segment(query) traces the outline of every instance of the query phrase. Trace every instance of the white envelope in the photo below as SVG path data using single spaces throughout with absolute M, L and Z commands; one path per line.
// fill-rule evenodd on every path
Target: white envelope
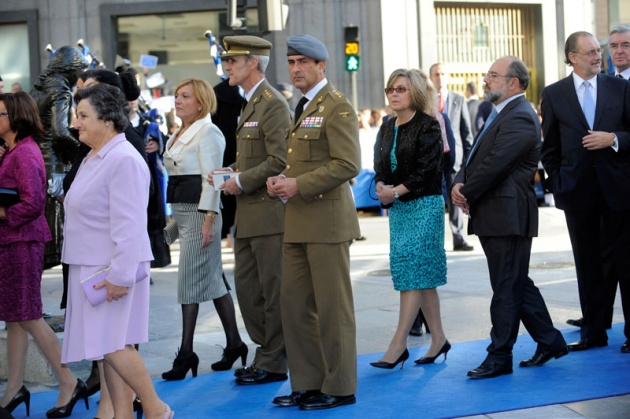
M 224 190 L 218 187 L 231 178 L 238 176 L 239 172 L 227 171 L 215 171 L 213 175 L 213 179 L 214 185 L 215 190 Z

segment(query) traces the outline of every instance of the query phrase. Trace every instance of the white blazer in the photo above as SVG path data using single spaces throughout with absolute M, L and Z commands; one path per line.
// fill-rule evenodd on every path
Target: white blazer
M 205 118 L 195 121 L 173 145 L 173 141 L 181 129 L 176 130 L 167 142 L 164 154 L 164 163 L 169 176 L 192 175 L 199 174 L 202 185 L 202 191 L 198 209 L 208 211 L 220 212 L 220 191 L 216 191 L 206 180 L 209 173 L 216 168 L 223 167 L 223 157 L 226 145 L 224 136 L 217 126 L 213 124 L 209 114 Z

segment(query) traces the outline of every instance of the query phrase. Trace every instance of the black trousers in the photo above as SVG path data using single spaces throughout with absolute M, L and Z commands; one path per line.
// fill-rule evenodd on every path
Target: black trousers
M 497 237 L 479 237 L 480 241 L 487 259 L 488 266 L 493 295 L 490 309 L 492 325 L 491 336 L 492 343 L 487 348 L 488 354 L 486 361 L 495 362 L 502 365 L 511 365 L 512 359 L 512 349 L 516 341 L 521 321 L 539 347 L 553 351 L 560 350 L 566 343 L 561 333 L 554 327 L 542 295 L 528 275 L 532 239 L 519 236 L 501 236 Z
M 565 211 L 567 226 L 572 246 L 576 268 L 579 295 L 584 321 L 582 329 L 582 338 L 598 339 L 607 339 L 606 328 L 611 319 L 611 306 L 614 302 L 614 290 L 619 282 L 625 322 L 624 335 L 630 339 L 630 211 L 614 211 L 601 204 L 582 211 Z

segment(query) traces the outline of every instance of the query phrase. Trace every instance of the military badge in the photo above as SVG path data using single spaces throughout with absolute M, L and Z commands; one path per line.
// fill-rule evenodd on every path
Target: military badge
M 307 117 L 302 121 L 300 126 L 303 128 L 321 128 L 323 121 L 323 117 Z
M 249 122 L 245 122 L 243 126 L 246 128 L 254 128 L 258 126 L 258 121 L 247 121 Z

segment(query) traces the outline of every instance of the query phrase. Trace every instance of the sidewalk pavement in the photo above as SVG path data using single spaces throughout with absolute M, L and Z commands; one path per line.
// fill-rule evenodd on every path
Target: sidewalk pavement
M 382 353 L 386 350 L 398 321 L 399 293 L 393 289 L 389 272 L 389 234 L 388 219 L 377 212 L 360 212 L 360 223 L 364 240 L 355 242 L 351 247 L 351 270 L 355 303 L 358 354 Z M 475 248 L 469 252 L 454 252 L 447 217 L 445 222 L 448 271 L 448 284 L 439 288 L 444 329 L 451 343 L 488 339 L 491 325 L 489 315 L 491 292 L 485 257 L 476 236 L 470 236 L 469 241 Z M 567 319 L 581 316 L 572 254 L 563 212 L 551 207 L 540 208 L 539 238 L 534 239 L 530 267 L 530 276 L 541 290 L 556 327 L 562 330 L 572 328 L 565 323 Z M 181 339 L 181 311 L 176 299 L 177 266 L 179 255 L 178 243 L 171 247 L 173 264 L 164 268 L 152 269 L 151 306 L 148 344 L 141 345 L 140 351 L 152 377 L 159 380 L 162 372 L 170 369 Z M 581 418 L 615 419 L 629 416 L 630 395 L 617 397 L 535 408 L 473 417 L 498 419 L 539 417 L 564 419 Z M 210 365 L 220 359 L 225 340 L 221 324 L 212 304 L 208 302 L 200 305 L 194 348 L 200 359 L 199 374 L 212 373 Z M 43 309 L 56 315 L 64 315 L 59 306 L 62 292 L 61 268 L 45 271 L 42 283 Z M 233 285 L 234 254 L 224 241 L 222 252 L 224 269 L 229 282 Z M 233 291 L 241 337 L 250 347 L 249 364 L 255 348 L 245 330 Z M 429 346 L 430 334 L 419 337 L 410 337 L 408 341 L 409 350 Z M 85 380 L 89 374 L 90 363 L 85 362 L 70 366 L 77 375 Z M 614 322 L 624 322 L 619 295 L 615 307 Z M 477 367 L 485 357 L 485 353 L 471 354 L 471 369 Z M 29 383 L 31 391 L 50 391 L 53 387 Z M 0 383 L 0 391 L 4 391 L 5 381 Z M 623 342 L 610 342 L 619 347 Z

